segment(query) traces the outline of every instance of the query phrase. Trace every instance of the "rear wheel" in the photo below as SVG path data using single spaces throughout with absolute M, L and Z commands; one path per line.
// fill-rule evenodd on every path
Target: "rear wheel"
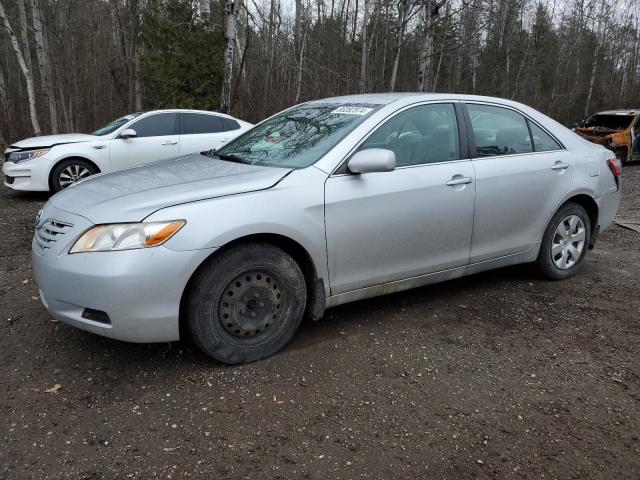
M 196 274 L 188 299 L 186 317 L 194 342 L 204 353 L 223 363 L 234 364 L 254 361 L 273 355 L 287 343 L 299 326 L 304 313 L 307 295 L 304 276 L 298 264 L 283 250 L 268 244 L 245 244 L 229 250 L 216 257 Z
M 587 252 L 591 234 L 591 226 L 589 217 L 583 206 L 570 202 L 561 207 L 551 220 L 544 234 L 537 261 L 538 268 L 550 279 L 557 280 L 568 278 L 576 274 Z
M 51 174 L 51 187 L 54 192 L 57 192 L 77 182 L 99 172 L 91 163 L 81 159 L 68 159 L 56 165 Z

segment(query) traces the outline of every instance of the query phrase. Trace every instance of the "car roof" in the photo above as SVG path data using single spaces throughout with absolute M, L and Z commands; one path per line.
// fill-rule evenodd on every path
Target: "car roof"
M 594 115 L 640 115 L 640 108 L 636 108 L 638 109 L 625 109 L 611 110 L 598 112 Z
M 210 111 L 191 109 L 158 109 L 156 110 L 152 110 L 141 112 L 135 112 L 142 114 L 162 112 L 187 113 L 212 114 L 214 114 L 222 117 L 231 119 L 238 120 L 238 119 L 230 115 L 215 111 Z
M 519 105 L 518 102 L 502 98 L 474 95 L 469 95 L 452 93 L 414 92 L 392 92 L 388 93 L 379 93 L 348 95 L 314 100 L 309 102 L 310 104 L 319 103 L 358 104 L 388 105 L 397 101 L 403 100 L 409 103 L 424 101 L 439 100 L 453 100 L 478 101 L 508 105 Z

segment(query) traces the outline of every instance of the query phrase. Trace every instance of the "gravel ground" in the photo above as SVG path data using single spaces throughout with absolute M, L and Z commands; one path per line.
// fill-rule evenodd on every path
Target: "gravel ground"
M 615 225 L 603 234 L 577 278 L 558 283 L 541 280 L 529 266 L 518 266 L 332 309 L 321 322 L 305 322 L 289 346 L 272 359 L 233 368 L 213 363 L 186 343 L 138 345 L 104 339 L 54 322 L 40 304 L 29 260 L 33 217 L 47 196 L 13 193 L 2 187 L 0 194 L 0 221 L 4 231 L 0 253 L 0 372 L 2 383 L 0 430 L 0 479 L 297 478 L 350 479 L 369 478 L 576 478 L 640 479 L 640 234 Z M 640 167 L 625 168 L 623 216 L 640 217 Z

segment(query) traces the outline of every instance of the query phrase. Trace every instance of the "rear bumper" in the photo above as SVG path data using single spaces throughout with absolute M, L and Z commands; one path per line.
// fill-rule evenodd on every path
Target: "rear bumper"
M 622 193 L 621 188 L 617 188 L 617 190 L 611 190 L 600 197 L 597 201 L 599 214 L 598 217 L 598 224 L 600 233 L 612 224 L 621 203 Z

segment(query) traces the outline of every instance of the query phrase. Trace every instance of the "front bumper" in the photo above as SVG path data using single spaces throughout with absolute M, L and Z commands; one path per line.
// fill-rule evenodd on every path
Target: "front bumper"
M 50 163 L 44 156 L 36 159 L 20 163 L 4 162 L 2 170 L 4 174 L 4 185 L 15 190 L 24 191 L 49 191 L 49 181 Z
M 215 249 L 176 252 L 162 246 L 153 248 L 114 252 L 102 252 L 67 254 L 69 249 L 81 233 L 91 226 L 90 222 L 82 217 L 57 210 L 55 220 L 72 224 L 71 229 L 50 248 L 43 252 L 34 240 L 32 254 L 35 277 L 40 289 L 42 302 L 53 317 L 72 326 L 114 339 L 133 342 L 158 342 L 179 340 L 179 314 L 181 297 L 190 277 L 197 268 Z M 107 313 L 110 323 L 93 320 L 84 315 L 85 308 Z M 45 209 L 42 222 L 51 217 L 51 209 Z

